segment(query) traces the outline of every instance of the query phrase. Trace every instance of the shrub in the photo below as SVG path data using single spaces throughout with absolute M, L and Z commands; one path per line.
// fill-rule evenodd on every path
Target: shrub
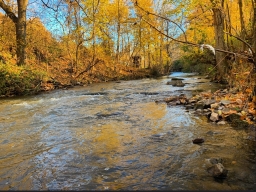
M 44 75 L 43 73 L 35 70 L 31 70 L 29 67 L 25 66 L 17 66 L 9 64 L 4 64 L 0 62 L 0 96 L 6 96 L 23 95 L 27 95 L 36 93 L 40 90 L 40 86 L 42 79 Z

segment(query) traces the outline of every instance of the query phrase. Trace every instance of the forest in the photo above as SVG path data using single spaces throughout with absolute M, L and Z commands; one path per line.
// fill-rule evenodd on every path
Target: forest
M 84 85 L 96 82 L 102 82 L 121 79 L 132 79 L 165 75 L 172 71 L 195 72 L 206 75 L 214 81 L 226 84 L 230 87 L 235 87 L 241 91 L 246 91 L 249 97 L 255 95 L 256 41 L 256 1 L 252 0 L 161 0 L 157 1 L 149 0 L 39 0 L 32 1 L 23 0 L 0 0 L 0 93 L 1 97 L 32 94 L 58 88 L 66 88 L 78 85 Z
M 256 0 L 0 0 L 0 190 L 42 190 L 73 190 L 77 191 L 92 190 L 125 190 L 129 191 L 148 190 L 169 191 L 174 190 L 242 190 L 255 191 L 256 169 Z

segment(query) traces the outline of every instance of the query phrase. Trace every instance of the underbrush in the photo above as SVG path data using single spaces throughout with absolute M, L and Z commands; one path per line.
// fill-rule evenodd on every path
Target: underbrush
M 4 63 L 0 62 L 0 96 L 8 96 L 21 95 L 25 95 L 34 94 L 40 91 L 40 85 L 43 78 L 44 74 L 43 72 L 37 70 L 31 69 L 27 66 L 18 66 L 7 63 L 3 64 Z

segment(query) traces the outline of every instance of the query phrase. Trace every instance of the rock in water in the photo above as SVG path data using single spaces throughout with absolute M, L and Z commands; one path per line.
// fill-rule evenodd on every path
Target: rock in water
M 204 142 L 204 139 L 202 138 L 198 138 L 191 141 L 195 144 L 199 144 Z
M 213 177 L 218 178 L 225 178 L 227 177 L 228 169 L 227 171 L 221 163 L 216 163 L 218 164 L 214 164 L 211 168 L 210 166 L 207 170 L 209 174 L 210 173 Z

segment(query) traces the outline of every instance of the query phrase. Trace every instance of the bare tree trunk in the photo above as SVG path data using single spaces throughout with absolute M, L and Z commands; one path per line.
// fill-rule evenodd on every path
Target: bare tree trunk
M 231 22 L 230 11 L 229 6 L 227 1 L 226 5 L 227 13 L 228 23 L 226 23 L 226 29 L 231 35 Z M 227 46 L 228 50 L 233 50 L 233 42 L 232 38 L 229 38 L 229 34 L 226 34 L 227 42 Z M 229 41 L 230 39 L 230 43 Z
M 247 32 L 245 26 L 244 20 L 243 9 L 242 11 L 243 5 L 242 0 L 238 0 L 239 8 L 240 19 L 241 29 L 241 39 L 245 40 L 246 35 L 247 37 Z M 244 44 L 243 42 L 243 51 L 245 50 L 246 46 L 245 42 Z
M 120 0 L 117 0 L 117 5 L 118 11 L 117 9 L 118 14 L 118 18 L 117 29 L 117 42 L 116 57 L 117 63 L 119 63 L 119 55 L 120 49 L 119 51 L 120 47 L 119 49 L 120 45 Z
M 225 47 L 224 36 L 224 15 L 222 11 L 219 7 L 215 7 L 211 10 L 213 10 L 213 17 L 215 36 L 215 45 L 216 49 L 218 49 L 225 50 L 226 46 Z M 223 81 L 224 79 L 225 74 L 226 70 L 225 53 L 221 52 L 216 52 L 216 62 L 218 73 L 219 73 L 217 77 L 216 77 L 218 81 Z

